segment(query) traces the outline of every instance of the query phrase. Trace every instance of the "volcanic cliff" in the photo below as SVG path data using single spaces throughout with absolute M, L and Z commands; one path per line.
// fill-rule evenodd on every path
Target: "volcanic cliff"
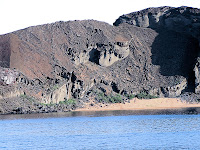
M 44 112 L 61 110 L 66 110 L 75 107 L 72 103 L 70 107 L 59 105 L 69 100 L 75 100 L 78 106 L 92 99 L 102 103 L 102 97 L 121 96 L 124 101 L 129 95 L 135 95 L 142 93 L 158 97 L 179 97 L 183 95 L 189 97 L 193 96 L 194 100 L 198 100 L 200 89 L 200 56 L 199 52 L 200 40 L 200 11 L 199 9 L 182 6 L 178 8 L 168 7 L 150 8 L 140 11 L 120 16 L 114 23 L 113 26 L 106 23 L 93 20 L 59 22 L 31 27 L 0 36 L 0 113 L 19 113 Z M 54 108 L 42 104 L 58 104 Z

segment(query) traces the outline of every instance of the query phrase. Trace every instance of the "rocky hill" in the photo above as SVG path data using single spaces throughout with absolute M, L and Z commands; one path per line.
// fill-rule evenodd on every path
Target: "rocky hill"
M 199 75 L 200 61 L 199 47 L 200 45 L 200 10 L 195 8 L 183 7 L 176 8 L 170 7 L 162 7 L 158 8 L 151 8 L 121 16 L 116 20 L 113 26 L 106 23 L 93 20 L 59 22 L 31 27 L 0 36 L 0 104 L 0 113 L 23 113 L 57 111 L 67 110 L 76 106 L 80 107 L 85 102 L 92 100 L 95 102 L 104 102 L 106 97 L 109 101 L 122 99 L 125 100 L 132 95 L 136 95 L 143 93 L 156 97 L 177 97 L 183 95 L 193 96 L 197 101 L 200 91 L 200 73 Z M 46 104 L 52 104 L 53 106 L 49 106 Z M 66 106 L 61 105 L 66 103 Z

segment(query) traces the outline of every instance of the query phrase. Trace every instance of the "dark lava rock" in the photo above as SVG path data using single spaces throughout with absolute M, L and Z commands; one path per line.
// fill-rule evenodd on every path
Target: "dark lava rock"
M 172 7 L 160 7 L 158 8 L 151 8 L 121 16 L 116 20 L 113 26 L 106 23 L 93 20 L 59 22 L 31 27 L 0 36 L 0 61 L 1 71 L 8 67 L 10 73 L 0 75 L 0 81 L 1 85 L 0 90 L 0 112 L 6 112 L 5 106 L 13 107 L 6 103 L 5 99 L 13 100 L 13 105 L 21 104 L 19 98 L 26 94 L 26 100 L 31 101 L 30 96 L 39 103 L 58 103 L 62 101 L 76 99 L 80 105 L 91 98 L 95 99 L 95 95 L 96 91 L 101 90 L 106 95 L 113 95 L 118 94 L 124 95 L 137 94 L 143 92 L 156 96 L 163 97 L 176 97 L 188 92 L 198 95 L 200 90 L 200 60 L 199 52 L 200 34 L 200 10 L 195 8 L 185 7 L 174 8 Z M 64 110 L 63 106 L 55 108 L 42 106 L 45 108 L 33 108 L 39 112 L 51 112 L 55 110 Z M 18 106 L 15 112 L 22 112 Z M 10 74 L 12 77 L 12 82 L 6 82 L 11 80 Z

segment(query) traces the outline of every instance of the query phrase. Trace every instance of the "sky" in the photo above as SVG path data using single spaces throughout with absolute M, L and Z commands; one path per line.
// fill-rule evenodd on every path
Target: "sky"
M 4 34 L 28 27 L 43 24 L 50 23 L 58 21 L 81 20 L 90 19 L 107 22 L 107 23 L 112 24 L 119 16 L 144 9 L 149 7 L 170 6 L 176 7 L 183 6 L 187 6 L 191 7 L 200 8 L 200 0 L 0 0 L 0 34 Z

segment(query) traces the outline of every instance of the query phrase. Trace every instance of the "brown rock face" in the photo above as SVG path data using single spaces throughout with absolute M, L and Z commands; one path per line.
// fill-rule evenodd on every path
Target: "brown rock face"
M 178 8 L 169 7 L 151 8 L 146 9 L 139 12 L 135 12 L 125 15 L 119 17 L 114 24 L 114 25 L 118 26 L 125 23 L 136 26 L 143 27 L 151 28 L 158 32 L 159 34 L 157 38 L 152 46 L 154 46 L 159 49 L 164 49 L 162 51 L 158 50 L 161 54 L 159 57 L 161 58 L 158 63 L 161 67 L 162 70 L 167 70 L 163 73 L 169 75 L 182 75 L 186 77 L 188 81 L 190 88 L 194 88 L 190 86 L 195 86 L 195 90 L 196 92 L 200 90 L 199 85 L 199 76 L 196 74 L 199 74 L 198 68 L 198 63 L 197 58 L 200 57 L 199 53 L 200 39 L 200 11 L 199 9 L 182 6 Z M 167 61 L 168 57 L 174 57 L 174 63 L 170 63 Z M 163 45 L 159 45 L 159 41 L 166 43 L 166 46 L 162 48 Z M 175 41 L 172 37 L 181 37 Z M 184 52 L 185 46 L 188 50 Z M 171 44 L 169 43 L 174 42 L 178 44 Z M 152 47 L 152 52 L 154 51 L 154 47 Z M 179 63 L 179 61 L 183 61 L 183 63 Z M 168 32 L 163 32 L 164 29 Z M 180 44 L 182 40 L 183 44 Z M 157 45 L 162 47 L 156 47 Z M 186 37 L 185 39 L 182 37 Z M 180 68 L 180 70 L 176 69 Z M 167 55 L 167 57 L 164 56 Z M 195 80 L 196 77 L 196 82 Z
M 15 69 L 20 73 L 16 78 L 17 82 L 16 87 L 23 91 L 28 95 L 35 97 L 40 101 L 46 103 L 63 101 L 72 98 L 79 99 L 84 101 L 95 97 L 96 91 L 101 91 L 108 95 L 117 93 L 122 95 L 137 94 L 143 91 L 156 96 L 165 97 L 174 97 L 186 92 L 193 92 L 197 91 L 199 81 L 198 68 L 194 70 L 199 51 L 200 10 L 186 7 L 175 8 L 167 7 L 151 8 L 139 12 L 131 13 L 120 17 L 116 21 L 113 26 L 106 23 L 92 20 L 61 22 L 31 27 L 8 34 L 0 36 L 0 66 Z M 61 97 L 57 94 L 61 91 Z

